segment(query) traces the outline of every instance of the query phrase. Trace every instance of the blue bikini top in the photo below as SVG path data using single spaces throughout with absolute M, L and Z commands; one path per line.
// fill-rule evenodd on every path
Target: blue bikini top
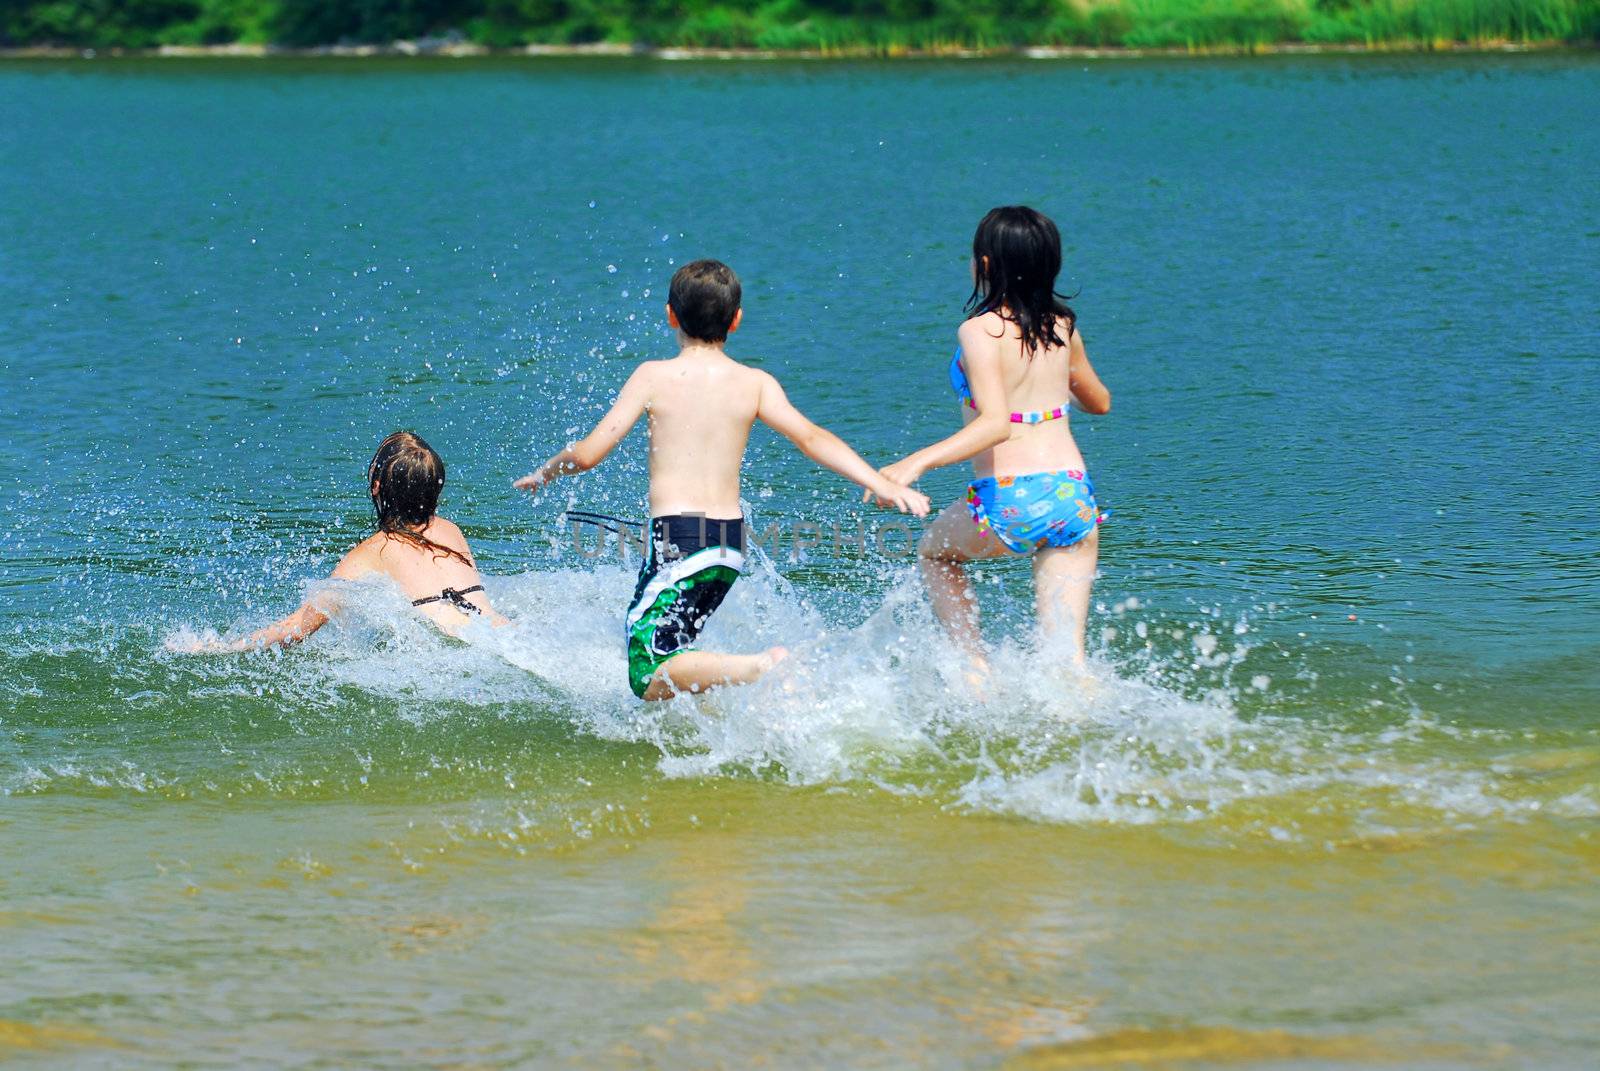
M 949 365 L 949 377 L 952 388 L 960 400 L 970 408 L 976 410 L 977 406 L 972 398 L 970 385 L 961 364 L 962 350 L 958 347 Z M 1012 423 L 1037 424 L 1067 417 L 1071 399 L 1056 409 L 1047 411 L 1013 412 L 1009 415 Z

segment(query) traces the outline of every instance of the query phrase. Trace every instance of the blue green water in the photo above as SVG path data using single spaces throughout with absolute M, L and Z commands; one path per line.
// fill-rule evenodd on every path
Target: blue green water
M 1597 1042 L 1600 713 L 1600 320 L 1600 66 L 1591 55 L 1167 62 L 717 64 L 551 61 L 10 62 L 0 72 L 0 802 L 0 1055 L 79 1065 L 247 1065 L 914 1066 L 1584 1066 Z M 1028 650 L 1026 568 L 985 568 L 988 627 L 1008 682 L 981 704 L 951 687 L 949 657 L 905 560 L 848 550 L 764 561 L 714 622 L 707 643 L 797 650 L 781 679 L 706 704 L 642 710 L 626 691 L 618 619 L 633 578 L 621 558 L 577 558 L 557 517 L 568 504 L 636 516 L 644 509 L 643 442 L 533 502 L 508 485 L 598 416 L 635 361 L 671 352 L 660 309 L 674 264 L 716 255 L 742 275 L 747 318 L 730 351 L 777 374 L 798 406 L 882 463 L 949 432 L 959 418 L 943 376 L 967 289 L 970 229 L 992 204 L 1022 201 L 1047 210 L 1065 235 L 1065 285 L 1116 410 L 1073 427 L 1110 506 L 1093 622 L 1098 694 L 1067 688 Z M 394 427 L 417 429 L 448 462 L 444 513 L 463 526 L 514 629 L 462 645 L 436 637 L 381 591 L 293 653 L 184 660 L 161 650 L 179 632 L 249 628 L 281 615 L 366 531 L 365 462 Z M 764 520 L 867 523 L 850 488 L 759 432 L 747 463 L 746 500 Z M 948 502 L 965 477 L 949 469 L 924 487 Z

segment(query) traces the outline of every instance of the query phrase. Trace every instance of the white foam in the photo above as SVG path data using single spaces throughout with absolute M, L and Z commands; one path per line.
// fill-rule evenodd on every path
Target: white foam
M 858 626 L 836 624 L 802 597 L 759 554 L 702 636 L 702 648 L 754 652 L 778 643 L 791 647 L 792 657 L 758 684 L 648 706 L 635 700 L 627 686 L 621 614 L 636 580 L 632 569 L 610 560 L 484 581 L 496 606 L 516 620 L 504 630 L 476 622 L 459 641 L 442 637 L 383 585 L 366 586 L 305 653 L 209 660 L 198 693 L 280 692 L 300 710 L 308 700 L 336 708 L 350 688 L 397 701 L 402 717 L 420 723 L 463 705 L 522 710 L 528 718 L 565 718 L 581 734 L 654 746 L 666 777 L 757 776 L 808 785 L 862 785 L 935 799 L 953 810 L 1008 814 L 1043 821 L 1136 824 L 1200 820 L 1279 795 L 1341 794 L 1469 820 L 1531 814 L 1532 804 L 1500 793 L 1481 768 L 1429 756 L 1456 729 L 1437 725 L 1413 711 L 1404 723 L 1350 729 L 1348 722 L 1266 714 L 1273 700 L 1270 677 L 1243 669 L 1253 636 L 1243 617 L 1230 628 L 1141 619 L 1134 598 L 1116 607 L 1117 626 L 1145 640 L 1119 657 L 1102 650 L 1080 674 L 1060 647 L 1036 646 L 1027 635 L 1001 635 L 982 694 L 973 694 L 910 569 L 896 575 L 887 593 Z M 1546 811 L 1591 812 L 1596 802 L 1582 792 L 1541 802 Z M 1296 837 L 1293 819 L 1270 823 L 1274 839 Z

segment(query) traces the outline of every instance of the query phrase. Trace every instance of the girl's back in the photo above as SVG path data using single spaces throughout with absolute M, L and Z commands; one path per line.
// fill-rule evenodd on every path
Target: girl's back
M 380 531 L 362 542 L 335 574 L 348 579 L 379 572 L 391 579 L 417 608 L 444 631 L 455 632 L 465 623 L 463 603 L 473 606 L 480 613 L 490 613 L 490 606 L 482 590 L 466 591 L 481 586 L 481 579 L 463 534 L 454 523 L 435 515 L 418 534 L 433 544 L 456 553 L 447 554 Z
M 995 475 L 1003 476 L 1056 469 L 1084 469 L 1083 458 L 1071 434 L 1066 413 L 1071 397 L 1073 356 L 1083 345 L 1075 330 L 1066 346 L 1048 342 L 1029 354 L 1017 325 L 990 311 L 967 321 L 961 332 L 963 355 L 984 346 L 998 363 L 1005 388 L 1007 407 L 1012 413 L 1048 413 L 1059 410 L 1061 417 L 1033 423 L 1012 422 L 1008 439 L 973 459 L 975 474 L 980 477 Z M 975 415 L 970 406 L 962 406 L 969 422 Z

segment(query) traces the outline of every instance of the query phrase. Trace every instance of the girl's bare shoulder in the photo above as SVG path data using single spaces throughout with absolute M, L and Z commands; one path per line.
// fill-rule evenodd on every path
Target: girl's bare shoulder
M 387 537 L 383 532 L 379 531 L 368 536 L 356 544 L 346 555 L 347 559 L 377 555 Z
M 462 552 L 467 551 L 467 540 L 459 526 L 443 516 L 435 515 L 429 525 L 427 531 L 427 536 L 436 542 Z
M 976 315 L 964 321 L 958 330 L 958 337 L 964 349 L 971 349 L 982 345 L 995 346 L 1010 334 L 1011 326 L 999 313 L 991 311 Z
M 379 531 L 364 539 L 349 550 L 337 565 L 332 575 L 341 579 L 353 579 L 381 569 L 380 554 L 385 536 Z

